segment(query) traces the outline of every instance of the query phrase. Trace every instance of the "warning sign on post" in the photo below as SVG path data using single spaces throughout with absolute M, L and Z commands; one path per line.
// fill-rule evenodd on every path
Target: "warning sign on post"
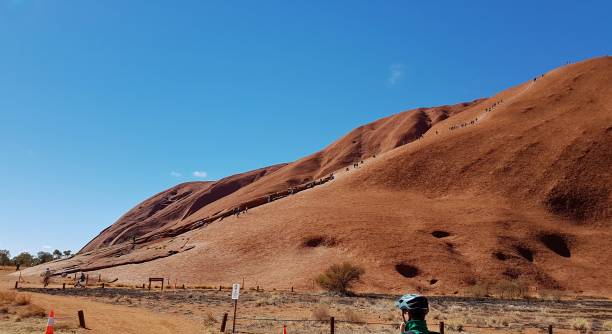
M 234 283 L 232 289 L 232 300 L 237 300 L 239 299 L 240 289 L 240 284 L 238 283 Z

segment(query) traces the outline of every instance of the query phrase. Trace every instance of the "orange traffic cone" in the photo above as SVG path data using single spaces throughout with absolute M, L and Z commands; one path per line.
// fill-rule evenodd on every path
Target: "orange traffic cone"
M 45 333 L 43 334 L 53 334 L 54 332 L 53 328 L 54 322 L 54 312 L 52 309 L 49 314 L 49 317 Z

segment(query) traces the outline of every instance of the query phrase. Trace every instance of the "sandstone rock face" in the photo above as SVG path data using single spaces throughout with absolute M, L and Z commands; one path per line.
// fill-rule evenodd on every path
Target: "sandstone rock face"
M 156 195 L 135 207 L 84 247 L 77 257 L 51 264 L 58 270 L 101 270 L 105 275 L 136 282 L 155 274 L 190 284 L 226 284 L 246 278 L 268 288 L 313 288 L 312 277 L 333 262 L 351 261 L 367 269 L 359 289 L 365 291 L 401 291 L 414 288 L 427 293 L 441 294 L 464 290 L 475 284 L 516 279 L 538 288 L 564 289 L 571 292 L 609 296 L 612 291 L 612 257 L 610 252 L 612 203 L 612 57 L 602 57 L 562 67 L 488 98 L 450 106 L 411 110 L 359 127 L 324 149 L 295 162 L 268 167 L 216 181 L 181 184 Z M 248 207 L 248 211 L 236 216 L 234 210 Z

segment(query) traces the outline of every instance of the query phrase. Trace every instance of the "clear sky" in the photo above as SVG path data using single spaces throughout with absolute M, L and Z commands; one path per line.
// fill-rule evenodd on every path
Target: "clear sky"
M 320 149 L 357 126 L 410 108 L 461 102 L 487 96 L 572 60 L 579 60 L 609 53 L 612 45 L 612 1 L 320 1 L 306 0 L 250 1 L 56 0 L 0 0 L 0 245 L 13 253 L 57 248 L 76 250 L 140 201 L 172 185 L 189 180 L 214 179 L 276 163 L 291 161 Z

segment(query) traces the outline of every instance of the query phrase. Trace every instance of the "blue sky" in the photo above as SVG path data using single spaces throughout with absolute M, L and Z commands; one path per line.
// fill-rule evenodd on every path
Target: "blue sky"
M 214 179 L 263 166 L 293 160 L 320 149 L 357 126 L 410 108 L 461 102 L 487 96 L 571 60 L 579 60 L 609 53 L 612 39 L 611 1 L 276 1 L 0 0 L 0 249 L 7 248 L 13 253 L 53 248 L 76 250 L 133 206 L 153 194 L 178 183 L 191 180 Z

